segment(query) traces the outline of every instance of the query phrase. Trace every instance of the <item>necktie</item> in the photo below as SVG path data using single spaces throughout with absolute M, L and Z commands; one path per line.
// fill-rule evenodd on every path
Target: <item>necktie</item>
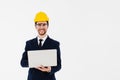
M 39 44 L 40 49 L 42 47 L 42 43 L 43 39 L 39 39 L 40 43 Z

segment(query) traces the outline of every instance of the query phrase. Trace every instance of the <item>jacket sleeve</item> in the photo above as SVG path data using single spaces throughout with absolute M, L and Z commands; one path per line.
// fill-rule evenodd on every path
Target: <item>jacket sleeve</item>
M 51 72 L 49 74 L 51 75 L 60 70 L 61 68 L 61 54 L 59 45 L 58 43 L 57 50 L 57 66 L 51 67 Z
M 28 59 L 27 55 L 28 45 L 26 41 L 25 49 L 23 53 L 22 58 L 20 63 L 22 67 L 28 67 Z

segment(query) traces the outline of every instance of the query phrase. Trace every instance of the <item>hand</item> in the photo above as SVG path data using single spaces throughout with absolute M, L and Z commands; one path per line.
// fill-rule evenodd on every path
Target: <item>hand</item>
M 51 71 L 51 67 L 49 66 L 44 66 L 42 65 L 38 67 L 34 67 L 37 69 L 44 72 L 50 72 Z

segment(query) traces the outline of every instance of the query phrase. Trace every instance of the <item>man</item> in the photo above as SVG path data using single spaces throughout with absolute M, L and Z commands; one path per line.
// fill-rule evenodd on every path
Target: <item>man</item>
M 49 24 L 49 19 L 47 15 L 43 12 L 38 12 L 35 17 L 34 21 L 35 23 L 35 27 L 38 33 L 38 36 L 36 38 L 26 41 L 25 51 L 24 52 L 22 56 L 21 62 L 21 66 L 24 67 L 28 67 L 28 62 L 27 51 L 31 50 L 35 50 L 50 49 L 56 49 L 57 51 L 57 66 L 43 66 L 41 65 L 37 67 L 33 68 L 29 68 L 28 75 L 28 80 L 56 80 L 55 76 L 55 72 L 59 71 L 61 68 L 61 60 L 60 51 L 60 47 L 59 47 L 60 45 L 58 41 L 52 39 L 47 35 L 47 31 Z M 40 47 L 39 45 L 40 43 Z

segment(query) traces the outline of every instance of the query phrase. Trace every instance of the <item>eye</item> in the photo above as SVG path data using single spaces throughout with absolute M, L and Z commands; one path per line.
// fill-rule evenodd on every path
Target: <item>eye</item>
M 37 26 L 41 26 L 43 24 L 37 24 Z
M 46 26 L 48 24 L 44 23 L 43 26 Z
M 39 26 L 38 27 L 42 26 L 46 26 L 48 24 L 46 23 L 39 23 L 35 25 Z

